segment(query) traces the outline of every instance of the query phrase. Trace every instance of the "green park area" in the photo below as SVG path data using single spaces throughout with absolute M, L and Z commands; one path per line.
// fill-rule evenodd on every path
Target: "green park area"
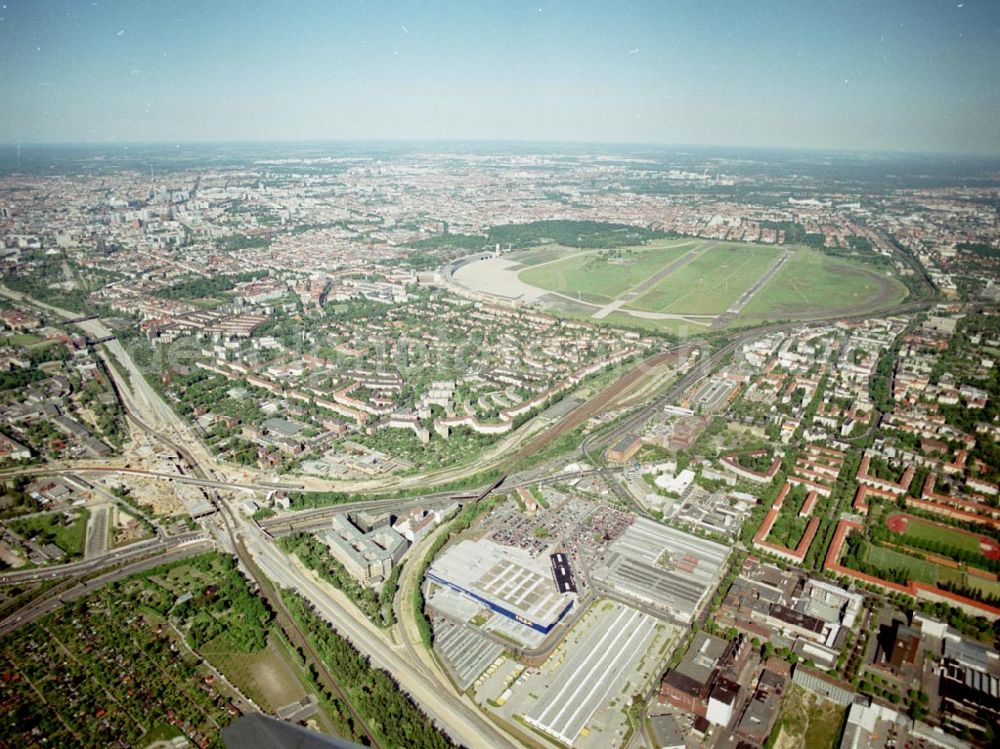
M 601 250 L 581 250 L 553 261 L 544 261 L 522 271 L 519 275 L 520 280 L 537 287 L 558 292 L 593 304 L 606 304 L 624 292 L 647 279 L 668 264 L 690 252 L 697 245 L 696 241 L 655 239 L 645 245 Z M 529 255 L 531 261 L 536 257 Z
M 779 248 L 765 245 L 735 244 L 720 243 L 705 251 L 660 281 L 656 286 L 629 306 L 644 311 L 695 314 L 721 314 L 761 277 L 777 260 L 783 251 Z
M 248 696 L 264 709 L 274 712 L 304 698 L 308 681 L 296 659 L 289 651 L 287 644 L 273 628 L 266 646 L 261 650 L 250 652 L 235 647 L 225 632 L 205 644 L 200 651 L 201 655 L 222 672 Z

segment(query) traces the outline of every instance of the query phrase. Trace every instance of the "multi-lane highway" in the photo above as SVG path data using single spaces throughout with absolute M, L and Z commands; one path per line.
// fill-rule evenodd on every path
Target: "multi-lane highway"
M 289 558 L 261 534 L 251 533 L 247 545 L 256 562 L 269 578 L 280 586 L 296 590 L 314 605 L 316 612 L 342 633 L 362 652 L 370 657 L 373 664 L 388 671 L 438 725 L 460 744 L 471 747 L 504 747 L 519 746 L 518 742 L 500 731 L 466 698 L 456 694 L 452 688 L 432 679 L 424 668 L 414 663 L 388 641 L 385 635 L 372 624 L 353 606 L 344 606 L 309 575 L 303 573 L 290 562 Z
M 288 557 L 275 546 L 273 540 L 233 506 L 235 502 L 224 494 L 216 494 L 215 487 L 210 487 L 229 537 L 226 545 L 235 552 L 251 575 L 262 568 L 269 579 L 256 581 L 262 588 L 268 582 L 300 591 L 335 628 L 378 665 L 386 669 L 436 723 L 459 743 L 469 746 L 498 747 L 518 746 L 463 698 L 433 680 L 404 658 L 396 655 L 387 639 L 355 607 L 335 601 L 324 588 L 294 567 Z M 232 488 L 229 484 L 215 477 L 219 467 L 199 442 L 187 436 L 187 427 L 172 409 L 165 405 L 137 372 L 129 379 L 141 382 L 140 397 L 127 396 L 129 383 L 121 380 L 117 383 L 126 409 L 140 427 L 170 446 L 187 462 L 196 478 L 204 482 L 218 482 L 221 488 Z M 130 370 L 135 367 L 129 358 L 126 368 Z M 295 632 L 295 639 L 303 638 L 305 633 Z M 120 347 L 117 356 L 128 358 Z M 251 559 L 244 558 L 250 549 Z
M 328 527 L 332 517 L 338 514 L 369 511 L 373 510 L 398 513 L 417 507 L 435 508 L 448 506 L 457 502 L 470 502 L 481 496 L 488 486 L 482 486 L 470 490 L 431 492 L 412 497 L 376 499 L 342 503 L 316 508 L 286 512 L 259 522 L 260 526 L 275 537 L 298 531 L 307 531 Z M 611 468 L 604 471 L 591 470 L 551 473 L 540 475 L 522 475 L 518 477 L 509 477 L 502 483 L 505 490 L 515 489 L 519 487 L 540 486 L 579 479 L 607 472 L 614 473 L 623 469 Z
M 499 747 L 520 746 L 516 738 L 499 729 L 466 697 L 457 694 L 407 630 L 414 612 L 406 610 L 417 579 L 403 581 L 395 603 L 404 643 L 394 643 L 357 610 L 296 566 L 274 543 L 274 534 L 325 526 L 331 513 L 364 509 L 403 509 L 419 505 L 445 504 L 470 495 L 462 492 L 430 492 L 418 497 L 363 501 L 304 511 L 269 520 L 260 528 L 236 508 L 237 492 L 269 492 L 276 487 L 235 481 L 236 469 L 218 464 L 181 418 L 152 390 L 118 340 L 110 340 L 101 354 L 107 364 L 123 407 L 136 426 L 173 449 L 189 469 L 178 475 L 120 466 L 97 466 L 48 469 L 48 473 L 114 472 L 202 486 L 220 512 L 221 524 L 215 528 L 219 545 L 236 553 L 247 570 L 263 588 L 272 583 L 297 590 L 314 605 L 316 611 L 378 666 L 386 669 L 440 727 L 458 742 L 468 746 Z M 58 567 L 0 575 L 0 583 L 31 582 L 87 576 L 91 578 L 60 592 L 41 596 L 0 623 L 0 635 L 35 619 L 98 586 L 182 555 L 197 553 L 211 546 L 203 535 L 152 540 L 100 557 Z M 583 455 L 614 491 L 625 493 L 601 459 L 604 449 L 707 377 L 746 341 L 768 332 L 803 324 L 772 325 L 743 334 L 700 360 L 695 367 L 647 405 L 586 439 L 577 453 Z M 505 487 L 562 480 L 584 474 L 557 475 L 567 456 L 563 455 L 507 480 Z M 510 461 L 510 453 L 497 455 L 448 476 L 451 481 Z M 99 319 L 76 322 L 93 340 L 109 334 Z M 693 344 L 686 344 L 654 357 L 686 356 Z M 545 430 L 540 441 L 560 435 L 565 422 Z M 397 490 L 426 481 L 426 477 L 411 477 L 397 483 Z M 40 305 L 69 321 L 71 313 Z M 26 469 L 22 473 L 6 472 L 2 475 L 26 475 L 38 469 Z M 580 419 L 577 408 L 563 419 Z M 0 287 L 1 293 L 32 301 Z M 300 642 L 304 633 L 291 632 Z M 119 565 L 101 573 L 108 564 Z M 539 442 L 536 437 L 531 444 L 532 451 Z M 634 378 L 634 369 L 624 375 Z
M 119 548 L 112 553 L 91 559 L 59 565 L 20 570 L 8 571 L 0 575 L 0 585 L 4 585 L 39 582 L 86 575 L 108 566 L 124 564 L 146 557 L 156 557 L 163 558 L 164 555 L 206 542 L 208 537 L 201 531 L 194 531 L 175 536 L 145 540 Z
M 275 486 L 250 484 L 171 473 L 152 471 L 125 466 L 107 465 L 95 465 L 90 462 L 77 466 L 62 468 L 48 468 L 44 466 L 25 467 L 0 471 L 0 479 L 19 476 L 40 476 L 106 474 L 129 475 L 220 490 L 230 490 L 263 494 L 275 491 Z

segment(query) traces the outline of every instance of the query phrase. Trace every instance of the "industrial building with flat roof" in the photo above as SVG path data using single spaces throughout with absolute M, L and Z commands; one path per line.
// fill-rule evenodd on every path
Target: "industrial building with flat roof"
M 574 604 L 575 594 L 557 592 L 547 556 L 537 561 L 526 550 L 500 545 L 488 539 L 463 541 L 447 550 L 434 561 L 427 574 L 429 579 L 477 602 L 497 613 L 546 635 L 561 620 Z
M 726 546 L 697 537 L 640 517 L 610 546 L 608 557 L 593 572 L 593 578 L 612 592 L 658 610 L 682 624 L 688 624 L 711 592 L 730 551 Z
M 676 667 L 665 674 L 661 682 L 659 701 L 706 719 L 711 723 L 724 726 L 730 723 L 740 688 L 737 679 L 747 661 L 749 650 L 747 641 L 742 637 L 732 642 L 701 632 L 694 634 L 690 647 Z

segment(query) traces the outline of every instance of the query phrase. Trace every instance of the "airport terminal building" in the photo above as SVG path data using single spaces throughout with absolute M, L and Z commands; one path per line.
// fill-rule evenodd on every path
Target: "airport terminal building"
M 560 593 L 556 585 L 547 555 L 537 561 L 526 550 L 501 545 L 487 539 L 465 540 L 454 546 L 435 559 L 427 574 L 428 579 L 480 604 L 494 612 L 543 634 L 548 634 L 565 616 L 575 603 L 576 595 L 572 592 Z

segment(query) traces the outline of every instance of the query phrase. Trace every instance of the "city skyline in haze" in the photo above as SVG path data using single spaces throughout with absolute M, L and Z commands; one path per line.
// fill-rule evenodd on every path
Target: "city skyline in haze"
M 388 8 L 365 3 L 241 3 L 222 0 L 197 9 L 180 3 L 66 2 L 33 3 L 5 0 L 0 9 L 0 143 L 322 140 L 478 140 L 646 143 L 1000 154 L 1000 5 L 991 2 L 773 3 L 546 3 L 400 3 Z

